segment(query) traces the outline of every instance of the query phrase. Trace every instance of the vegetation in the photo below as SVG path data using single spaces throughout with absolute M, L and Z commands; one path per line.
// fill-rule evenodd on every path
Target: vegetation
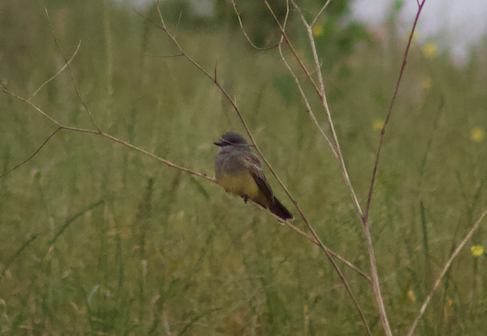
M 31 103 L 62 125 L 97 132 L 88 110 L 102 132 L 197 173 L 213 176 L 214 143 L 227 130 L 247 134 L 236 112 L 214 82 L 187 60 L 163 30 L 156 5 L 141 13 L 105 1 L 91 0 L 66 2 L 45 1 L 48 17 L 41 2 L 5 1 L 0 4 L 0 175 L 0 333 L 7 335 L 70 334 L 163 335 L 364 335 L 367 331 L 341 280 L 321 249 L 262 210 L 229 195 L 208 180 L 165 165 L 158 159 L 97 134 L 63 129 L 33 107 Z M 467 65 L 459 69 L 450 64 L 447 53 L 413 41 L 406 68 L 385 134 L 369 215 L 369 224 L 385 306 L 393 334 L 406 335 L 447 259 L 486 209 L 487 150 L 484 135 L 487 102 L 486 43 L 474 50 Z M 348 188 L 332 151 L 310 118 L 295 83 L 276 48 L 257 50 L 250 46 L 234 15 L 219 12 L 219 24 L 194 20 L 174 2 L 159 6 L 170 34 L 175 35 L 183 50 L 222 86 L 236 104 L 261 151 L 285 185 L 324 244 L 370 275 L 367 245 Z M 325 90 L 348 173 L 362 207 L 366 206 L 381 130 L 392 97 L 407 41 L 391 37 L 386 43 L 357 25 L 329 27 L 326 9 L 313 31 L 324 70 Z M 474 335 L 484 333 L 486 312 L 485 230 L 481 225 L 448 271 L 415 331 L 417 335 Z M 371 284 L 352 269 L 337 261 L 374 335 L 384 335 Z M 288 21 L 289 35 L 303 61 L 312 69 L 312 56 L 300 18 L 295 11 Z M 304 75 L 301 80 L 320 126 L 328 132 L 326 113 Z M 306 233 L 308 229 L 270 172 L 265 170 L 276 196 L 298 217 L 291 223 Z M 280 40 L 259 37 L 259 47 L 271 47 Z M 299 68 L 285 44 L 282 51 L 294 70 Z M 306 15 L 315 16 L 321 8 L 310 1 Z M 71 65 L 52 79 L 72 57 Z

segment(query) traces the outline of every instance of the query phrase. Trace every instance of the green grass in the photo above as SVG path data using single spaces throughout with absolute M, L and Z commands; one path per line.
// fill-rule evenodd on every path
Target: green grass
M 168 167 L 154 159 L 97 135 L 61 130 L 27 163 L 0 179 L 0 297 L 5 303 L 0 333 L 16 335 L 87 333 L 164 335 L 168 330 L 175 335 L 349 335 L 366 334 L 355 308 L 325 255 L 313 244 L 253 206 L 227 194 L 214 184 Z M 394 333 L 405 335 L 445 261 L 485 208 L 486 143 L 470 140 L 471 128 L 487 126 L 485 85 L 481 58 L 475 56 L 464 69 L 451 67 L 445 54 L 433 60 L 423 58 L 420 46 L 414 44 L 387 131 L 370 213 L 371 230 L 385 303 Z M 80 94 L 102 131 L 194 171 L 213 176 L 214 142 L 227 130 L 245 133 L 237 115 L 212 82 L 182 57 L 161 58 L 179 53 L 164 33 L 132 11 L 95 1 L 76 2 L 66 6 L 54 1 L 47 6 L 56 37 L 67 58 L 82 44 L 70 67 Z M 213 75 L 216 64 L 218 80 L 236 101 L 264 155 L 302 208 L 324 244 L 369 274 L 368 256 L 359 221 L 335 158 L 314 126 L 276 50 L 257 52 L 249 47 L 241 32 L 231 26 L 196 28 L 184 23 L 190 20 L 184 15 L 176 36 L 187 54 Z M 373 120 L 384 119 L 399 71 L 405 43 L 385 54 L 379 41 L 371 39 L 352 55 L 337 62 L 325 77 L 330 106 L 352 183 L 364 207 L 366 200 L 380 133 L 372 128 Z M 56 46 L 42 6 L 18 1 L 0 4 L 0 85 L 26 99 L 65 64 Z M 468 244 L 446 276 L 417 330 L 418 335 L 480 334 L 484 331 L 486 309 L 484 255 L 473 259 Z M 0 96 L 0 159 L 2 175 L 32 155 L 57 127 L 31 107 L 3 92 Z M 58 121 L 73 127 L 94 129 L 66 70 L 37 93 L 32 102 Z M 339 263 L 375 335 L 383 333 L 369 282 Z M 285 194 L 266 172 L 279 199 L 296 214 Z M 326 119 L 315 97 L 310 101 L 321 124 L 327 130 Z M 485 245 L 485 231 L 481 225 L 471 244 Z M 430 76 L 432 89 L 422 89 L 422 81 Z M 175 23 L 180 14 L 169 11 L 167 20 Z M 473 50 L 474 55 L 482 55 L 486 45 Z M 300 217 L 293 224 L 306 230 Z M 157 21 L 156 11 L 148 15 Z

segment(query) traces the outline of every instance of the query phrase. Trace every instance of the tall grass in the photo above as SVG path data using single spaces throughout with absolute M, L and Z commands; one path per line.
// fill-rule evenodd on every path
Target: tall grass
M 206 180 L 166 166 L 159 161 L 104 137 L 60 129 L 31 160 L 0 179 L 0 297 L 2 305 L 0 332 L 7 334 L 71 333 L 211 335 L 353 335 L 365 333 L 362 322 L 342 283 L 320 249 L 261 210 L 232 197 Z M 446 54 L 430 60 L 423 56 L 422 46 L 413 43 L 408 64 L 385 137 L 369 217 L 386 311 L 394 334 L 406 334 L 447 259 L 485 208 L 486 142 L 471 140 L 472 127 L 486 128 L 486 79 L 483 75 L 482 47 L 474 51 L 470 63 L 462 69 L 451 66 Z M 68 60 L 82 41 L 70 67 L 44 86 L 30 101 L 62 124 L 95 131 L 80 97 L 103 132 L 198 173 L 213 176 L 214 141 L 230 129 L 244 134 L 241 122 L 218 88 L 183 57 L 166 57 L 180 54 L 165 34 L 133 11 L 97 1 L 74 2 L 67 5 L 52 1 L 47 7 L 56 39 Z M 336 160 L 307 114 L 306 109 L 276 49 L 258 52 L 249 47 L 245 36 L 233 26 L 200 29 L 183 23 L 191 18 L 160 8 L 168 17 L 168 30 L 176 35 L 186 54 L 213 75 L 236 102 L 261 150 L 297 202 L 325 245 L 368 273 L 367 249 L 353 204 Z M 362 206 L 366 200 L 380 132 L 373 129 L 374 120 L 385 118 L 406 42 L 400 41 L 385 54 L 381 41 L 371 38 L 350 56 L 341 60 L 324 76 L 330 107 L 350 178 Z M 65 65 L 42 7 L 19 1 L 1 3 L 0 86 L 26 99 Z M 484 256 L 473 257 L 467 244 L 451 267 L 416 330 L 422 335 L 483 333 L 486 309 Z M 0 153 L 2 175 L 32 155 L 58 127 L 29 105 L 4 92 L 0 96 Z M 339 264 L 374 334 L 383 334 L 370 283 L 352 270 Z M 292 210 L 291 204 L 266 170 L 276 196 Z M 474 233 L 472 244 L 486 246 L 483 228 Z M 155 6 L 143 14 L 153 20 L 159 20 Z M 326 115 L 316 112 L 319 124 L 326 129 Z M 304 231 L 305 225 L 298 219 L 292 223 Z M 432 85 L 426 89 L 422 82 L 429 77 Z M 320 101 L 309 101 L 316 111 Z M 297 28 L 296 40 L 305 38 Z M 297 16 L 289 24 L 299 25 Z

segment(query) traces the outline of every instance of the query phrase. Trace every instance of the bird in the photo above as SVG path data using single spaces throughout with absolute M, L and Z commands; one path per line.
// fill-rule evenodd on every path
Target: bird
M 219 147 L 218 153 L 215 157 L 215 175 L 217 184 L 225 189 L 229 193 L 240 196 L 247 202 L 249 199 L 268 209 L 273 213 L 284 221 L 295 218 L 293 216 L 279 200 L 274 196 L 271 188 L 264 174 L 261 163 L 258 157 L 251 149 L 246 139 L 241 135 L 235 132 L 227 132 L 221 136 L 220 140 L 213 143 Z

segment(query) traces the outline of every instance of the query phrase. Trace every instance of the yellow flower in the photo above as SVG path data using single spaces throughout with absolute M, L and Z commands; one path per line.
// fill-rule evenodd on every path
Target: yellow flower
M 471 140 L 475 141 L 476 142 L 481 142 L 485 137 L 485 133 L 483 129 L 479 127 L 473 127 L 471 131 Z
M 434 44 L 430 43 L 424 46 L 423 51 L 424 56 L 429 59 L 433 59 L 437 57 L 437 50 Z
M 472 256 L 481 256 L 484 252 L 484 248 L 482 246 L 478 245 L 475 245 L 471 247 Z
M 422 85 L 424 89 L 430 89 L 432 85 L 432 81 L 430 77 L 428 77 L 423 80 Z
M 319 24 L 315 24 L 312 28 L 312 30 L 313 36 L 318 37 L 323 35 L 323 25 Z
M 376 119 L 375 121 L 374 119 L 373 125 L 373 129 L 376 130 L 381 130 L 383 128 L 384 124 L 384 120 L 380 119 Z

